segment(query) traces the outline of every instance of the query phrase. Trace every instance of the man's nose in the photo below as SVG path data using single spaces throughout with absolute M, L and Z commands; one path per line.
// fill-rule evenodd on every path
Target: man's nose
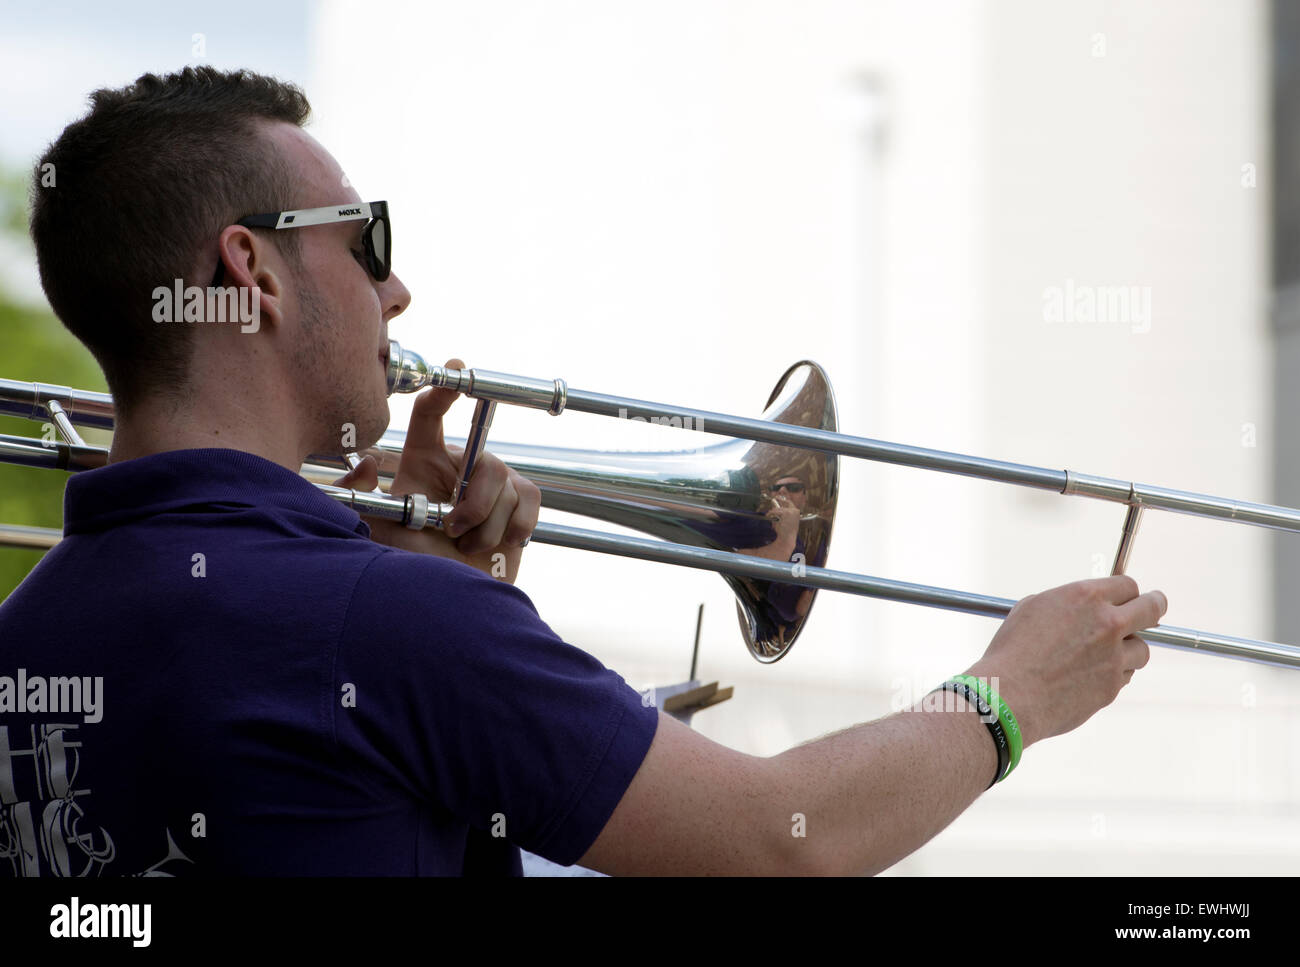
M 411 301 L 411 296 L 410 292 L 395 273 L 390 273 L 389 278 L 379 285 L 381 302 L 384 306 L 384 312 L 383 316 L 386 321 L 402 313 L 409 305 Z

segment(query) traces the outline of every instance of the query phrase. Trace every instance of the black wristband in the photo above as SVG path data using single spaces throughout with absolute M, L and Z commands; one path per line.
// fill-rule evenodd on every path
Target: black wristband
M 988 728 L 993 738 L 997 752 L 998 760 L 997 771 L 988 789 L 1002 779 L 1008 770 L 1010 762 L 1010 750 L 1008 740 L 997 714 L 975 689 L 962 682 L 948 681 L 933 691 L 950 690 L 963 697 L 976 709 L 981 719 Z

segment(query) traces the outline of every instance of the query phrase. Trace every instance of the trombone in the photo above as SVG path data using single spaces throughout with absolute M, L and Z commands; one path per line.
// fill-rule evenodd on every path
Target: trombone
M 739 625 L 752 656 L 767 664 L 785 656 L 804 627 L 818 588 L 991 617 L 1006 617 L 1014 600 L 825 568 L 838 490 L 838 457 L 848 456 L 1120 503 L 1128 507 L 1113 570 L 1121 574 L 1132 549 L 1142 512 L 1147 508 L 1300 532 L 1300 510 L 1169 489 L 1067 470 L 1056 470 L 840 434 L 833 393 L 823 368 L 807 359 L 790 366 L 778 381 L 760 418 L 749 418 L 573 389 L 560 379 L 545 380 L 478 369 L 454 370 L 431 365 L 393 340 L 388 361 L 388 392 L 410 393 L 429 387 L 455 390 L 477 401 L 467 460 L 482 448 L 496 403 L 526 406 L 558 415 L 566 410 L 640 421 L 728 436 L 723 442 L 688 452 L 608 452 L 494 442 L 493 453 L 540 488 L 545 507 L 597 518 L 653 535 L 649 540 L 540 521 L 531 537 L 538 542 L 719 572 L 735 592 Z M 73 425 L 112 429 L 113 407 L 110 395 L 58 386 L 0 379 L 0 413 L 48 423 L 45 440 L 0 434 L 0 461 L 76 472 L 105 465 L 108 450 L 86 445 Z M 402 432 L 388 431 L 371 452 L 379 460 L 381 488 L 370 494 L 331 485 L 338 468 L 356 465 L 356 455 L 313 454 L 300 472 L 323 491 L 363 515 L 397 521 L 411 528 L 438 527 L 454 505 L 418 495 L 392 496 L 381 489 L 395 474 L 404 441 Z M 1151 644 L 1300 669 L 1300 646 L 1161 625 L 1140 634 Z M 53 546 L 60 532 L 45 528 L 0 527 L 0 545 Z M 785 514 L 777 509 L 777 489 L 786 490 Z

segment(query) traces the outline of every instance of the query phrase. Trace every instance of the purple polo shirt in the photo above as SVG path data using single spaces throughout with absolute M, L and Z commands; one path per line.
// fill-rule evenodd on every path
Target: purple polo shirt
M 65 537 L 0 607 L 0 875 L 226 874 L 243 875 L 440 875 L 521 873 L 519 846 L 564 866 L 578 861 L 599 834 L 641 763 L 656 730 L 657 714 L 621 677 L 555 635 L 522 591 L 460 563 L 378 546 L 359 517 L 289 470 L 234 449 L 171 451 L 71 476 L 65 494 Z

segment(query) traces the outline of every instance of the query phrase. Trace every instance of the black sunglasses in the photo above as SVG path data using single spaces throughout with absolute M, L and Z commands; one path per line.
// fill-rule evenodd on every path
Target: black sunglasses
M 386 200 L 367 203 L 345 203 L 334 206 L 251 215 L 234 222 L 240 226 L 268 228 L 279 230 L 346 221 L 368 219 L 361 236 L 367 269 L 378 283 L 387 280 L 391 273 L 391 224 Z M 224 278 L 224 262 L 219 258 L 212 286 L 219 286 Z
M 773 486 L 773 493 L 777 492 L 784 489 L 792 494 L 798 494 L 804 492 L 805 484 L 796 482 L 794 483 L 778 483 Z

